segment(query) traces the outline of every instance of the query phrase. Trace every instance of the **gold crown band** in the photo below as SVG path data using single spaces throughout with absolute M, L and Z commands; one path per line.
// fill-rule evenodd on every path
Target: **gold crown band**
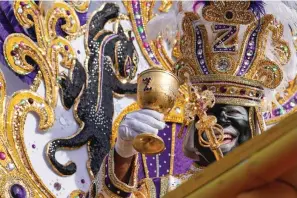
M 224 75 L 215 75 L 195 76 L 191 77 L 190 80 L 193 86 L 198 88 L 199 91 L 209 90 L 214 93 L 216 99 L 216 103 L 237 105 L 250 106 L 259 106 L 264 95 L 264 90 L 259 82 L 237 76 Z

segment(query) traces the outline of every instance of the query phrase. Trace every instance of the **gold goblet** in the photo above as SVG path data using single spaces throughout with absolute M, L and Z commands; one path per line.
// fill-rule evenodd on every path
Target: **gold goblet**
M 173 74 L 160 68 L 150 68 L 150 69 L 143 71 L 138 77 L 137 81 L 138 85 L 137 90 L 137 102 L 140 108 L 142 108 L 154 110 L 164 114 L 164 115 L 168 114 L 173 107 L 178 94 L 179 85 L 179 81 L 177 77 Z M 161 152 L 165 149 L 165 145 L 163 141 L 159 136 L 151 134 L 144 133 L 135 137 L 133 141 L 133 145 L 136 150 L 141 153 L 146 154 L 157 154 Z

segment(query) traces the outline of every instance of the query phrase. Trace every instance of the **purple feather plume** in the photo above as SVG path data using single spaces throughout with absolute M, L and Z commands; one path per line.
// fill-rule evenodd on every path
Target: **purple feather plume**
M 259 19 L 265 14 L 265 7 L 264 9 L 265 3 L 262 1 L 256 0 L 258 1 L 251 1 L 250 4 L 249 9 L 253 12 L 255 16 Z
M 199 8 L 199 7 L 207 5 L 211 4 L 210 3 L 209 1 L 205 1 L 197 0 L 199 1 L 195 1 L 193 4 L 193 11 L 196 12 Z

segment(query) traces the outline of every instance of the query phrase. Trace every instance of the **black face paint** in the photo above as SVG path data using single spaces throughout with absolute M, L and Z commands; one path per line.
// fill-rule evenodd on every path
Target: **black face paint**
M 224 143 L 220 147 L 224 155 L 225 155 L 231 151 L 239 145 L 245 142 L 251 138 L 251 129 L 250 129 L 248 113 L 249 109 L 245 107 L 240 106 L 224 105 L 218 104 L 208 111 L 208 115 L 214 115 L 217 119 L 217 123 L 221 125 L 224 129 Z M 202 147 L 199 143 L 197 130 L 194 135 L 195 146 L 204 158 L 200 156 L 200 160 L 196 163 L 202 166 L 206 166 L 216 160 L 211 150 L 208 148 Z M 206 133 L 201 136 L 207 141 Z

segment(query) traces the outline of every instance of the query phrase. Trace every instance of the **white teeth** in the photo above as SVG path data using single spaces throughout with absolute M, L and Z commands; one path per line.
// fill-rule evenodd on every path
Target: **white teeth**
M 229 134 L 224 134 L 224 138 L 231 138 L 233 137 Z

